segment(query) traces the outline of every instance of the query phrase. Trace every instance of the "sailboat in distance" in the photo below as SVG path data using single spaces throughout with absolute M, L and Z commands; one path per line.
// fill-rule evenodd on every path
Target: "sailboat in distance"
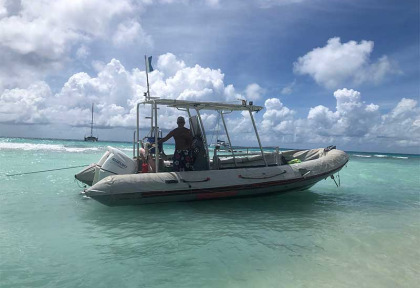
M 94 142 L 98 141 L 98 137 L 93 136 L 93 128 L 94 118 L 93 113 L 94 109 L 94 105 L 92 102 L 92 107 L 91 112 L 92 110 L 91 123 L 91 131 L 90 136 L 84 137 L 84 141 L 87 141 Z

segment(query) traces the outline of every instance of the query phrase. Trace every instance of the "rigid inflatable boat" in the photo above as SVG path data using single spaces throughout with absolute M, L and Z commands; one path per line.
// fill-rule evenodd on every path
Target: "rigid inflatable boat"
M 202 102 L 166 99 L 152 99 L 146 96 L 146 100 L 137 104 L 137 129 L 134 134 L 133 158 L 110 146 L 97 164 L 92 164 L 75 175 L 76 179 L 90 186 L 83 191 L 84 195 L 110 206 L 179 201 L 203 200 L 219 198 L 230 198 L 252 196 L 308 189 L 319 181 L 331 177 L 342 169 L 348 161 L 348 155 L 332 146 L 320 149 L 280 151 L 279 147 L 268 151 L 263 149 L 254 120 L 253 114 L 264 108 L 244 101 L 240 104 L 230 104 L 211 102 Z M 158 105 L 174 108 L 188 112 L 191 133 L 193 137 L 193 148 L 194 162 L 192 171 L 172 172 L 172 158 L 164 154 L 162 145 L 155 145 L 162 136 L 157 121 Z M 214 149 L 209 146 L 200 113 L 203 109 L 216 111 L 221 118 L 228 141 L 227 147 L 233 147 L 229 135 L 223 115 L 237 111 L 241 112 L 248 111 L 259 147 L 258 149 L 236 151 L 232 148 L 224 151 L 217 145 Z M 151 128 L 149 134 L 140 140 L 139 133 L 139 105 L 151 104 Z

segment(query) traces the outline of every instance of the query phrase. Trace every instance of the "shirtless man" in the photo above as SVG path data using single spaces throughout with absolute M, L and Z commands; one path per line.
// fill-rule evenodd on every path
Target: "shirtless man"
M 175 150 L 174 154 L 173 163 L 174 171 L 187 171 L 192 170 L 192 151 L 191 153 L 192 136 L 190 130 L 184 127 L 185 123 L 185 118 L 181 116 L 177 118 L 177 123 L 178 127 L 168 133 L 168 135 L 158 141 L 159 144 L 165 142 L 173 136 L 175 140 Z

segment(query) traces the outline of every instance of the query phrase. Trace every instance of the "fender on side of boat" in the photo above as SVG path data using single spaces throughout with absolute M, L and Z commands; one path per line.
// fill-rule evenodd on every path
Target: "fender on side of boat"
M 75 175 L 74 177 L 78 180 L 87 185 L 92 186 L 95 174 L 95 171 L 96 163 L 91 164 L 85 168 L 81 171 L 76 174 Z

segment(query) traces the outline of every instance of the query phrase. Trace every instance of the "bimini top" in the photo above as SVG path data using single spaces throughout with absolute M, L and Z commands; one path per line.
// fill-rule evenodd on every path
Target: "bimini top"
M 150 104 L 165 105 L 169 107 L 179 108 L 184 109 L 207 110 L 211 110 L 234 111 L 241 111 L 245 110 L 250 111 L 255 111 L 257 112 L 263 109 L 264 107 L 247 104 L 245 100 L 242 101 L 242 104 L 234 104 L 215 102 L 211 102 L 189 101 L 185 100 L 163 99 L 151 99 L 138 103 L 141 104 Z

